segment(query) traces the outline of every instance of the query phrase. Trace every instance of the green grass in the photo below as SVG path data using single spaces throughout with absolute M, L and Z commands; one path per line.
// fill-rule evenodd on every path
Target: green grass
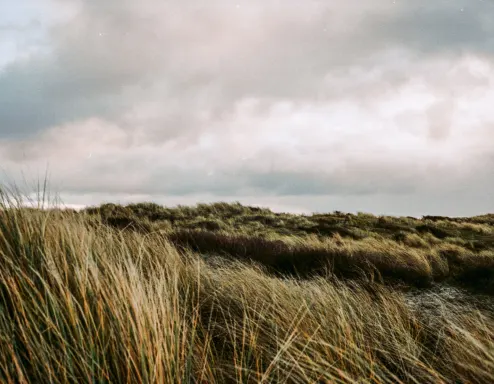
M 492 252 L 488 230 L 492 224 L 486 218 L 468 221 L 397 218 L 338 214 L 303 216 L 272 213 L 268 210 L 223 203 L 170 209 L 147 203 L 128 206 L 106 205 L 79 213 L 68 210 L 44 210 L 21 207 L 15 196 L 0 191 L 0 383 L 328 383 L 494 383 L 494 314 L 468 305 L 443 301 L 433 313 L 415 309 L 395 282 L 426 287 L 432 283 L 476 279 L 492 283 Z M 227 256 L 209 261 L 202 253 Z M 431 228 L 439 229 L 448 235 L 436 237 Z

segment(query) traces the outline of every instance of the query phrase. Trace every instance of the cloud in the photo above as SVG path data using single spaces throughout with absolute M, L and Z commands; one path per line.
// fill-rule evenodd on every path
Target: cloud
M 70 2 L 73 16 L 64 22 L 48 27 L 51 51 L 8 67 L 0 78 L 0 116 L 3 122 L 3 135 L 24 135 L 73 119 L 83 119 L 96 115 L 116 119 L 140 100 L 144 103 L 160 102 L 166 111 L 168 105 L 177 103 L 188 108 L 189 116 L 201 107 L 220 114 L 229 111 L 236 101 L 249 97 L 302 100 L 341 96 L 345 89 L 337 89 L 328 78 L 347 78 L 357 71 L 364 77 L 387 61 L 399 59 L 385 54 L 411 48 L 410 41 L 431 41 L 429 34 L 418 35 L 424 26 L 420 21 L 400 20 L 418 12 L 433 20 L 436 7 L 421 7 L 372 1 L 358 7 L 324 2 L 309 2 L 302 8 L 296 2 L 280 5 L 277 1 L 240 3 L 214 2 L 205 6 L 198 2 L 162 2 L 148 0 L 137 4 L 129 1 L 81 2 Z M 162 131 L 192 129 L 200 125 L 196 117 L 185 118 L 181 110 L 163 114 L 159 123 Z M 407 68 L 392 68 L 386 73 L 380 73 L 366 83 L 405 82 Z M 459 15 L 456 20 L 467 20 L 464 24 L 470 27 L 481 28 L 482 9 L 477 6 L 478 12 Z M 442 18 L 435 28 L 448 30 L 455 21 Z M 471 37 L 477 44 L 491 40 L 479 33 Z M 352 81 L 353 87 L 366 88 L 369 84 L 360 84 L 361 77 Z M 20 107 L 29 113 L 19 115 L 12 106 Z M 454 40 L 442 42 L 445 47 L 457 46 Z M 452 6 L 447 5 L 444 10 L 451 13 Z
M 494 3 L 490 1 L 481 0 L 477 1 L 455 0 L 451 1 L 440 0 L 433 3 L 422 1 L 411 2 L 406 6 L 397 9 L 393 17 L 379 17 L 371 22 L 376 26 L 373 36 L 376 40 L 393 44 L 406 44 L 408 48 L 417 52 L 417 54 L 431 56 L 453 56 L 466 53 L 492 56 L 494 52 Z
M 488 2 L 441 1 L 435 2 L 369 1 L 357 6 L 341 2 L 312 1 L 305 3 L 270 1 L 237 2 L 216 1 L 206 4 L 196 1 L 77 1 L 51 2 L 50 14 L 56 13 L 54 4 L 66 4 L 66 12 L 36 26 L 44 47 L 11 61 L 0 73 L 0 162 L 9 173 L 42 168 L 49 162 L 54 183 L 73 196 L 123 193 L 135 196 L 214 196 L 233 199 L 237 196 L 292 200 L 283 205 L 301 208 L 294 198 L 322 200 L 325 196 L 335 201 L 376 198 L 376 207 L 382 207 L 388 196 L 416 199 L 440 190 L 450 198 L 492 188 L 489 173 L 494 150 L 494 116 L 490 107 L 494 101 L 493 30 L 493 5 Z M 468 191 L 458 189 L 458 185 L 469 185 Z

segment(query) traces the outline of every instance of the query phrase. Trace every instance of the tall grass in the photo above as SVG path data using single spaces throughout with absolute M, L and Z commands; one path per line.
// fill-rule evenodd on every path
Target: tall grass
M 324 275 L 329 267 L 335 274 L 345 278 L 363 274 L 377 276 L 388 283 L 399 281 L 409 285 L 424 287 L 445 281 L 494 293 L 494 222 L 490 216 L 466 219 L 457 219 L 428 217 L 423 219 L 383 216 L 379 217 L 361 213 L 354 215 L 336 212 L 332 214 L 297 215 L 274 213 L 266 209 L 224 203 L 200 204 L 194 207 L 165 208 L 151 202 L 127 205 L 105 204 L 83 210 L 91 217 L 115 228 L 146 233 L 157 231 L 164 233 L 175 246 L 203 254 L 219 254 L 233 258 L 254 261 L 263 265 L 271 272 L 301 276 Z
M 23 208 L 14 197 L 1 191 L 0 213 L 0 381 L 7 383 L 258 383 L 387 383 L 494 382 L 494 319 L 490 313 L 446 303 L 434 316 L 414 310 L 399 292 L 371 282 L 344 282 L 332 276 L 302 280 L 269 276 L 260 269 L 237 261 L 219 261 L 211 265 L 188 251 L 179 251 L 160 234 L 118 230 L 104 225 L 89 216 L 56 210 L 45 211 Z

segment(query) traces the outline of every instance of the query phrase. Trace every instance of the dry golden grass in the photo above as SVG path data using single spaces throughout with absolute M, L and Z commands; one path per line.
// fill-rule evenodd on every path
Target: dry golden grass
M 445 303 L 435 316 L 415 311 L 399 291 L 369 282 L 343 282 L 333 277 L 304 280 L 268 276 L 261 269 L 236 262 L 218 261 L 211 265 L 189 252 L 180 252 L 158 233 L 145 234 L 112 229 L 87 216 L 57 211 L 30 210 L 19 207 L 4 193 L 0 213 L 0 381 L 7 383 L 312 383 L 451 383 L 455 382 L 494 383 L 494 319 L 491 314 Z M 377 263 L 408 271 L 428 271 L 430 262 L 421 250 L 373 239 L 358 244 L 336 237 L 320 244 L 325 250 L 335 246 L 349 258 L 358 258 L 370 249 L 377 250 L 370 257 Z M 443 249 L 451 258 L 465 256 L 450 249 Z M 392 250 L 397 259 L 386 259 Z M 300 246 L 294 238 L 291 247 Z

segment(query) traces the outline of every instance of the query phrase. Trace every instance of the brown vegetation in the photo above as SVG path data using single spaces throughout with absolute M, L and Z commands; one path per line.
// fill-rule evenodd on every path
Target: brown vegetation
M 112 206 L 112 215 L 96 210 L 85 213 L 34 210 L 4 203 L 10 197 L 4 194 L 0 218 L 0 381 L 8 383 L 104 383 L 355 383 L 487 383 L 494 382 L 494 313 L 477 310 L 475 306 L 443 302 L 432 315 L 410 305 L 402 291 L 368 279 L 369 272 L 406 281 L 440 281 L 448 277 L 472 279 L 492 270 L 492 258 L 487 241 L 478 247 L 479 237 L 472 237 L 472 247 L 447 240 L 470 229 L 447 227 L 448 237 L 436 240 L 412 231 L 422 220 L 333 215 L 298 217 L 233 205 L 201 206 L 203 219 L 191 208 L 182 207 L 175 211 L 151 205 L 144 209 Z M 239 253 L 277 271 L 278 275 L 267 275 L 261 268 L 234 260 Z M 309 273 L 324 268 L 326 274 L 307 279 L 279 275 L 281 271 Z M 217 255 L 223 252 L 231 257 L 210 263 L 191 249 Z M 221 229 L 192 228 L 214 220 L 215 214 Z M 130 212 L 128 222 L 107 220 Z M 399 240 L 392 239 L 398 230 L 406 232 Z M 242 230 L 234 231 L 236 223 L 243 223 Z M 343 275 L 353 279 L 339 279 L 335 271 Z
M 300 277 L 319 275 L 325 276 L 329 271 L 339 277 L 344 278 L 366 275 L 392 283 L 399 282 L 418 287 L 426 287 L 438 282 L 446 282 L 494 292 L 494 219 L 488 215 L 477 218 L 461 219 L 439 217 L 409 218 L 377 216 L 360 213 L 356 215 L 342 213 L 305 215 L 274 213 L 265 208 L 247 207 L 237 203 L 199 204 L 195 207 L 165 208 L 153 203 L 142 203 L 125 206 L 110 204 L 85 209 L 84 214 L 116 228 L 148 233 L 158 231 L 168 238 L 175 246 L 205 255 L 217 255 L 259 263 L 269 272 Z

